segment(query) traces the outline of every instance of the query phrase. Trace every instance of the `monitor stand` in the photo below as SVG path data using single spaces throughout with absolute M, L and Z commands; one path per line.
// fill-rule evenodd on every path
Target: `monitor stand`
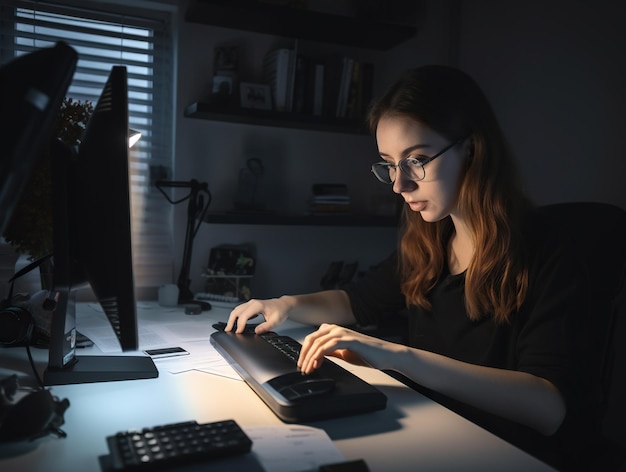
M 152 359 L 148 356 L 134 355 L 104 355 L 82 356 L 76 355 L 77 347 L 76 343 L 77 337 L 75 307 L 75 294 L 73 290 L 67 289 L 57 291 L 55 312 L 52 318 L 48 365 L 43 376 L 45 385 L 59 385 L 130 380 L 154 378 L 158 377 L 158 371 Z
M 115 381 L 158 378 L 158 370 L 150 357 L 138 356 L 75 356 L 75 362 L 62 368 L 57 369 L 49 367 L 44 371 L 44 384 L 48 386 L 53 385 L 59 385 Z

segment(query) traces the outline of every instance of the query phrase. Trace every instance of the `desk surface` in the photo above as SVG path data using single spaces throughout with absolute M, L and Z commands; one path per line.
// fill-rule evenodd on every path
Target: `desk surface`
M 156 379 L 60 386 L 52 386 L 52 393 L 61 398 L 68 398 L 71 404 L 65 415 L 65 439 L 50 437 L 40 439 L 30 444 L 0 445 L 0 469 L 4 472 L 23 470 L 48 472 L 63 471 L 101 471 L 98 457 L 108 453 L 105 437 L 121 430 L 191 420 L 201 423 L 233 418 L 243 427 L 284 425 L 244 382 L 193 370 L 185 373 L 171 374 L 157 363 L 160 373 Z M 549 471 L 553 469 L 529 455 L 385 374 L 373 369 L 351 366 L 337 361 L 388 395 L 388 405 L 386 410 L 345 418 L 315 422 L 307 425 L 323 429 L 347 460 L 364 459 L 371 471 L 503 471 Z M 19 372 L 21 385 L 32 379 L 24 348 L 0 348 L 1 377 L 13 371 Z M 148 318 L 172 324 L 188 318 L 182 310 L 140 310 L 140 330 Z M 207 339 L 213 322 L 226 320 L 228 310 L 216 308 L 193 318 L 206 320 Z M 289 324 L 279 331 L 300 340 L 309 329 L 295 324 Z M 34 349 L 35 358 L 43 370 L 47 357 L 47 351 Z M 244 466 L 232 470 L 248 470 Z

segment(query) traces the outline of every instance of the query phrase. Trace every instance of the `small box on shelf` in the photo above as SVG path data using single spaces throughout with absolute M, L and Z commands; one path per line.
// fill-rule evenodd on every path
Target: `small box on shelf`
M 255 251 L 252 245 L 220 245 L 211 249 L 207 267 L 202 276 L 206 279 L 205 292 L 196 296 L 204 300 L 237 303 L 246 301 L 251 298 L 251 283 L 255 269 Z

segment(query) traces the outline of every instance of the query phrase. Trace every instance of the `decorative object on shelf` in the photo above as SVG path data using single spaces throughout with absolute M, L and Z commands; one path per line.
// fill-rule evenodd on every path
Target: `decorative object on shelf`
M 53 249 L 52 189 L 50 160 L 50 149 L 48 145 L 43 152 L 33 175 L 21 198 L 3 235 L 6 241 L 17 249 L 19 253 L 28 255 L 30 259 L 34 260 L 52 253 Z M 56 137 L 69 146 L 75 146 L 79 144 L 88 121 L 93 111 L 93 104 L 89 101 L 83 101 L 66 98 L 61 104 L 58 121 L 54 128 L 52 136 Z M 42 288 L 51 288 L 52 282 L 52 269 L 51 262 L 48 258 L 40 267 L 42 282 Z
M 231 101 L 233 94 L 233 90 L 235 86 L 233 77 L 218 75 L 214 75 L 212 82 L 212 95 L 214 103 L 228 103 Z
M 246 162 L 246 167 L 240 169 L 237 188 L 237 192 L 234 203 L 235 209 L 239 211 L 259 211 L 265 208 L 264 202 L 259 197 L 258 191 L 260 186 L 260 182 L 265 170 L 263 163 L 260 158 L 249 158 Z
M 211 248 L 207 269 L 202 275 L 207 279 L 205 289 L 202 298 L 211 301 L 230 301 L 236 303 L 249 300 L 251 296 L 251 281 L 254 275 L 256 262 L 255 249 L 252 245 L 222 245 Z
M 270 87 L 265 84 L 241 82 L 240 87 L 240 91 L 241 107 L 243 108 L 267 110 L 272 110 L 272 103 Z
M 211 95 L 212 102 L 227 105 L 234 105 L 237 97 L 236 93 L 238 86 L 239 47 L 235 45 L 226 46 L 222 45 L 215 48 L 214 53 L 214 64 Z

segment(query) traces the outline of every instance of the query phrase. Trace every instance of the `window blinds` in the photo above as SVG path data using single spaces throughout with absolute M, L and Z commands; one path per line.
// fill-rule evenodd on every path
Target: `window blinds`
M 63 40 L 77 50 L 79 57 L 77 68 L 66 96 L 78 100 L 90 100 L 95 104 L 113 65 L 126 65 L 128 73 L 129 127 L 142 133 L 141 139 L 130 151 L 130 167 L 135 284 L 139 296 L 152 294 L 150 289 L 172 280 L 173 274 L 171 232 L 171 206 L 154 187 L 154 181 L 169 176 L 172 162 L 172 43 L 170 18 L 167 12 L 144 11 L 119 5 L 90 2 L 53 2 L 14 0 L 0 0 L 0 63 L 4 64 L 13 58 L 40 48 L 52 46 L 56 41 Z

